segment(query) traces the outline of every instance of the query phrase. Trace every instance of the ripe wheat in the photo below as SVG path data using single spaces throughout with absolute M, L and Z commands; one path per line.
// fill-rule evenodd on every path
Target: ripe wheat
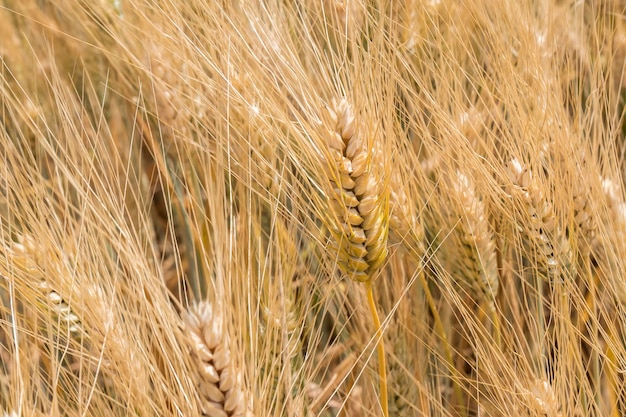
M 511 184 L 508 190 L 512 198 L 516 200 L 522 210 L 516 219 L 518 226 L 525 234 L 527 238 L 525 244 L 529 246 L 529 250 L 533 251 L 536 248 L 540 269 L 545 278 L 553 279 L 566 273 L 571 268 L 572 254 L 569 242 L 563 232 L 548 196 L 543 191 L 542 187 L 534 177 L 532 171 L 516 159 L 512 159 L 508 166 L 508 173 Z M 526 225 L 529 218 L 530 224 Z
M 464 281 L 470 285 L 480 297 L 483 297 L 490 310 L 495 310 L 495 301 L 499 286 L 499 281 L 494 240 L 485 205 L 483 200 L 476 192 L 474 184 L 465 174 L 458 172 L 452 187 L 454 195 L 459 201 L 451 207 L 458 207 L 460 219 L 455 230 L 461 247 L 461 256 L 455 256 L 457 273 L 463 277 Z M 451 217 L 451 224 L 454 224 L 455 219 Z
M 329 110 L 330 127 L 328 134 L 328 144 L 335 167 L 337 176 L 331 174 L 333 189 L 331 197 L 331 204 L 339 226 L 331 226 L 338 248 L 338 264 L 342 272 L 356 281 L 364 282 L 372 279 L 376 271 L 384 264 L 387 253 L 388 219 L 388 196 L 379 172 L 381 168 L 375 160 L 381 156 L 372 152 L 372 144 L 363 136 L 367 133 L 361 130 L 351 105 L 343 98 Z
M 248 409 L 245 396 L 241 386 L 242 378 L 232 360 L 228 338 L 224 327 L 223 316 L 208 302 L 202 301 L 182 315 L 189 341 L 192 355 L 196 363 L 195 376 L 201 402 L 200 406 L 203 416 L 220 417 L 241 417 L 247 415 Z

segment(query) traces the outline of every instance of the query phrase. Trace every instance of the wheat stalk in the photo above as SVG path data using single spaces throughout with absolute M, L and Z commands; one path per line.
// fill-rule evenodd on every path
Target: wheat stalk
M 218 417 L 229 417 L 252 416 L 247 406 L 247 400 L 241 387 L 242 378 L 232 360 L 228 339 L 221 314 L 208 301 L 201 301 L 183 314 L 184 327 L 189 338 L 191 354 L 197 367 L 194 374 L 201 401 L 200 407 L 203 416 Z

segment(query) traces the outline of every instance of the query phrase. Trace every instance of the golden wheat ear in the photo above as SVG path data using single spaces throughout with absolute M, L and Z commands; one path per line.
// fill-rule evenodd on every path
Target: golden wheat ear
M 384 264 L 387 254 L 388 218 L 388 196 L 379 171 L 381 167 L 375 163 L 371 145 L 364 138 L 357 128 L 356 118 L 352 108 L 346 100 L 342 99 L 329 110 L 330 120 L 332 128 L 329 132 L 328 143 L 336 170 L 330 173 L 333 189 L 330 198 L 334 216 L 340 222 L 329 227 L 336 240 L 338 255 L 338 266 L 345 275 L 356 281 L 363 282 L 373 279 L 377 270 Z
M 461 206 L 463 217 L 457 228 L 459 239 L 463 252 L 459 259 L 458 271 L 474 290 L 478 296 L 484 297 L 490 311 L 495 311 L 495 302 L 499 286 L 499 278 L 497 268 L 495 242 L 488 218 L 488 214 L 483 200 L 476 192 L 473 182 L 463 173 L 457 171 L 457 178 L 452 186 Z
M 571 248 L 565 234 L 557 221 L 557 217 L 552 203 L 549 198 L 544 192 L 541 185 L 528 167 L 517 159 L 512 159 L 507 166 L 507 173 L 511 182 L 508 191 L 510 195 L 519 205 L 519 211 L 516 215 L 516 221 L 520 230 L 524 233 L 526 249 L 531 253 L 537 252 L 539 271 L 546 279 L 551 280 L 566 275 L 571 267 L 573 259 Z
M 190 351 L 196 366 L 194 377 L 200 399 L 200 410 L 203 416 L 220 417 L 234 417 L 251 416 L 246 396 L 242 388 L 242 377 L 232 360 L 228 338 L 225 329 L 222 315 L 208 301 L 202 301 L 188 309 L 183 315 L 184 327 L 189 339 Z

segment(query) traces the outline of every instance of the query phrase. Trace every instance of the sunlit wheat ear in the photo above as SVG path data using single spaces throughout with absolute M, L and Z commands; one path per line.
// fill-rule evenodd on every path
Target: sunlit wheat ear
M 375 158 L 383 156 L 372 153 L 372 146 L 359 130 L 353 110 L 346 100 L 342 98 L 329 112 L 332 129 L 328 133 L 328 145 L 336 170 L 332 169 L 330 173 L 332 188 L 330 197 L 335 221 L 330 227 L 335 239 L 336 248 L 338 252 L 338 265 L 342 272 L 353 280 L 364 282 L 372 279 L 376 271 L 384 264 L 387 254 L 388 216 L 388 190 L 381 181 L 382 165 L 375 163 Z
M 455 230 L 463 251 L 458 256 L 457 273 L 461 275 L 465 282 L 470 285 L 479 296 L 483 297 L 490 310 L 495 310 L 495 301 L 499 286 L 499 280 L 494 239 L 484 201 L 477 195 L 473 182 L 461 172 L 457 172 L 457 176 L 452 188 L 458 201 L 460 219 Z
M 555 212 L 552 204 L 541 188 L 541 184 L 534 178 L 530 169 L 516 159 L 512 159 L 507 167 L 509 178 L 512 182 L 508 190 L 512 198 L 521 205 L 523 212 L 518 213 L 516 220 L 519 228 L 526 236 L 525 244 L 531 252 L 536 250 L 540 267 L 540 271 L 547 278 L 555 278 L 565 273 L 570 269 L 572 261 L 572 252 L 568 240 L 558 224 Z
M 224 327 L 223 316 L 209 303 L 203 300 L 183 314 L 183 320 L 186 332 L 189 338 L 190 350 L 196 365 L 194 376 L 201 402 L 200 407 L 203 416 L 220 417 L 236 417 L 249 415 L 246 396 L 242 389 L 242 376 L 237 370 L 232 360 L 227 334 Z

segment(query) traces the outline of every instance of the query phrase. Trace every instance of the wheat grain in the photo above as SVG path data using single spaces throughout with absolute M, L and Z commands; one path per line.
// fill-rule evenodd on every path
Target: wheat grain
M 338 254 L 338 264 L 342 272 L 356 281 L 364 282 L 372 279 L 375 273 L 384 263 L 387 253 L 388 219 L 388 191 L 381 180 L 378 171 L 381 167 L 374 162 L 375 155 L 372 151 L 372 145 L 363 137 L 351 105 L 343 98 L 329 111 L 332 128 L 328 133 L 328 143 L 336 170 L 331 173 L 332 183 L 331 204 L 335 217 L 339 222 L 340 227 L 333 226 L 329 227 L 335 236 Z
M 196 363 L 195 375 L 201 402 L 200 406 L 202 415 L 213 417 L 238 417 L 246 415 L 248 411 L 245 395 L 241 388 L 242 378 L 232 361 L 228 338 L 224 326 L 223 317 L 208 301 L 201 301 L 183 314 L 183 321 L 189 340 L 192 355 Z

